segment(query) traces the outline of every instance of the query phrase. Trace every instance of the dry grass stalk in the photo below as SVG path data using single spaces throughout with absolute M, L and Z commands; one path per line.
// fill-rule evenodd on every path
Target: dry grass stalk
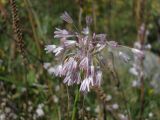
M 23 64 L 26 64 L 27 62 L 26 56 L 25 53 L 25 48 L 24 41 L 22 35 L 22 33 L 20 25 L 20 20 L 18 15 L 18 11 L 16 5 L 15 0 L 10 0 L 11 9 L 12 13 L 12 21 L 13 29 L 15 36 L 16 40 L 16 44 L 18 51 L 21 55 L 23 59 Z

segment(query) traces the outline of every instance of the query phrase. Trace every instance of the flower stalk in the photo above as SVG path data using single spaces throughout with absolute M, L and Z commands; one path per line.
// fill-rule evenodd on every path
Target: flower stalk
M 76 113 L 77 109 L 77 105 L 80 93 L 78 88 L 76 91 L 76 96 L 75 97 L 73 109 L 72 114 L 72 120 L 75 120 Z

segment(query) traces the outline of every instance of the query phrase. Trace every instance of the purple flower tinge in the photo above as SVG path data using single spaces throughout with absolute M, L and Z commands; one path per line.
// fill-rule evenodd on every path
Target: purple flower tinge
M 62 74 L 62 64 L 61 64 L 59 65 L 58 65 L 54 67 L 49 67 L 48 69 L 48 73 L 51 74 L 55 74 L 55 76 L 60 76 L 61 78 Z
M 100 64 L 96 57 L 98 57 L 98 53 L 101 52 L 106 45 L 106 36 L 107 35 L 103 34 L 90 33 L 90 31 L 89 27 L 92 21 L 90 17 L 86 17 L 86 22 L 87 26 L 84 28 L 78 34 L 76 28 L 76 32 L 71 32 L 67 31 L 69 30 L 56 28 L 54 37 L 60 40 L 60 45 L 48 45 L 44 48 L 47 52 L 48 53 L 54 53 L 57 59 L 59 60 L 60 64 L 54 67 L 51 67 L 51 65 L 47 63 L 43 65 L 48 71 L 51 74 L 55 74 L 55 75 L 60 77 L 64 77 L 63 83 L 68 84 L 66 85 L 80 84 L 80 91 L 82 91 L 86 92 L 90 91 L 90 87 L 95 86 L 100 86 L 102 79 L 102 71 L 98 68 L 100 68 Z M 69 23 L 73 23 L 73 19 L 71 18 L 67 12 L 64 13 L 60 18 Z
M 132 47 L 132 51 L 137 57 L 142 58 L 144 58 L 144 52 L 141 51 L 137 49 L 133 48 Z
M 64 42 L 64 46 L 68 48 L 73 47 L 75 46 L 77 42 L 73 40 L 65 40 Z
M 73 20 L 67 12 L 64 12 L 60 17 L 60 18 L 68 23 L 73 23 Z
M 91 81 L 90 79 L 92 78 L 85 78 L 82 82 L 80 87 L 80 91 L 85 91 L 89 92 L 90 91 L 90 87 Z
M 60 45 L 49 45 L 45 46 L 45 49 L 47 53 L 54 53 L 57 60 L 58 60 L 59 64 L 52 68 L 50 64 L 44 64 L 44 67 L 49 70 L 47 71 L 51 74 L 55 74 L 55 75 L 60 77 L 64 77 L 63 83 L 68 84 L 66 85 L 80 84 L 80 91 L 86 92 L 90 91 L 90 88 L 96 86 L 100 86 L 101 84 L 102 79 L 103 75 L 101 70 L 102 64 L 103 62 L 105 66 L 105 63 L 103 57 L 101 54 L 102 50 L 107 47 L 110 48 L 118 48 L 119 46 L 117 42 L 113 41 L 107 41 L 106 36 L 106 34 L 100 34 L 92 33 L 89 27 L 92 21 L 91 17 L 87 17 L 86 20 L 86 27 L 85 27 L 81 30 L 77 30 L 77 29 L 74 24 L 75 31 L 70 32 L 68 31 L 69 30 L 56 28 L 54 37 L 60 40 Z M 61 19 L 62 19 L 68 23 L 73 23 L 73 19 L 71 18 L 67 12 L 66 11 L 63 15 L 62 13 Z M 119 52 L 119 56 L 127 62 L 130 58 L 128 56 L 121 52 Z M 137 55 L 142 56 L 142 54 L 139 50 L 133 49 L 131 49 L 132 52 Z
M 86 70 L 88 70 L 89 64 L 89 58 L 88 57 L 84 57 L 81 61 L 79 65 L 80 68 Z
M 60 63 L 60 65 L 57 65 L 55 68 L 54 74 L 57 76 L 61 76 L 60 77 L 62 76 L 62 71 L 63 73 L 62 68 L 63 67 Z
M 89 34 L 89 28 L 87 27 L 85 28 L 83 28 L 82 33 L 85 35 Z
M 55 33 L 54 38 L 64 38 L 73 37 L 73 35 L 69 33 L 70 32 L 64 29 L 62 30 L 58 28 L 56 28 L 56 32 L 55 30 L 54 35 Z
M 56 47 L 56 45 L 46 45 L 45 47 L 46 53 L 49 53 L 54 51 Z
M 87 16 L 86 19 L 86 25 L 89 26 L 91 25 L 93 20 L 92 20 L 91 16 Z
M 75 71 L 77 67 L 77 61 L 73 59 L 75 58 L 71 57 L 70 57 L 68 61 L 64 63 L 63 68 L 63 73 L 65 76 L 68 72 L 71 73 Z

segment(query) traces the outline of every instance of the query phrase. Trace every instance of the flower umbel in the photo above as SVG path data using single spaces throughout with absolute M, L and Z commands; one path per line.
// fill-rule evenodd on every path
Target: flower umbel
M 89 27 L 92 21 L 90 17 L 87 17 L 86 24 L 87 26 L 82 29 L 78 34 L 76 29 L 75 32 L 71 32 L 65 29 L 61 29 L 57 28 L 56 29 L 54 33 L 54 38 L 56 38 L 60 39 L 60 44 L 59 46 L 53 45 L 48 45 L 44 48 L 47 52 L 48 53 L 53 52 L 51 53 L 55 53 L 56 58 L 60 61 L 60 64 L 54 67 L 48 67 L 48 64 L 44 64 L 45 68 L 49 68 L 48 71 L 51 74 L 55 74 L 55 75 L 60 77 L 64 76 L 64 80 L 63 82 L 68 85 L 77 84 L 81 84 L 80 86 L 80 90 L 85 92 L 90 91 L 90 87 L 93 86 L 100 86 L 101 81 L 102 77 L 102 71 L 98 68 L 100 68 L 100 64 L 93 58 L 99 57 L 97 55 L 105 46 L 106 35 L 105 34 L 101 34 L 91 33 Z M 73 23 L 73 20 L 67 12 L 65 12 L 65 13 L 61 15 L 61 20 L 62 19 L 68 23 Z M 97 52 L 97 54 L 93 53 Z
M 62 19 L 68 23 L 73 23 L 73 28 L 76 29 L 71 32 L 65 29 L 61 29 L 57 28 L 56 29 L 54 33 L 54 38 L 58 38 L 60 41 L 60 45 L 58 46 L 52 45 L 48 45 L 44 48 L 49 54 L 50 52 L 54 53 L 59 63 L 59 65 L 52 67 L 49 68 L 48 71 L 51 74 L 55 74 L 55 75 L 60 77 L 64 77 L 63 83 L 68 84 L 66 85 L 80 84 L 80 91 L 86 92 L 90 91 L 90 88 L 96 86 L 100 87 L 103 75 L 101 70 L 102 64 L 103 61 L 101 61 L 103 56 L 101 54 L 104 48 L 108 47 L 109 48 L 116 48 L 121 47 L 114 41 L 107 41 L 106 36 L 105 34 L 97 34 L 93 32 L 91 32 L 89 26 L 90 26 L 92 21 L 90 17 L 86 17 L 86 26 L 81 30 L 77 30 L 77 28 L 74 24 L 73 20 L 66 11 L 63 15 L 62 13 L 61 19 Z M 120 52 L 119 51 L 119 56 L 127 62 L 130 59 L 124 53 Z M 134 54 L 140 54 L 141 56 L 141 52 L 135 49 L 131 49 Z M 49 64 L 44 64 L 45 68 L 48 68 Z

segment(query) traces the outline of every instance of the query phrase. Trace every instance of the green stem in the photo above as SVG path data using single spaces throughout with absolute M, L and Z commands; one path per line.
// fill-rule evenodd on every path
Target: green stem
M 67 112 L 67 120 L 69 120 L 69 116 L 70 104 L 69 99 L 70 101 L 69 94 L 68 85 L 67 87 L 67 97 L 68 101 Z
M 72 120 L 75 120 L 75 117 L 77 108 L 75 107 L 77 107 L 77 103 L 79 96 L 79 88 L 77 88 L 76 94 L 74 102 L 74 105 L 72 113 Z

